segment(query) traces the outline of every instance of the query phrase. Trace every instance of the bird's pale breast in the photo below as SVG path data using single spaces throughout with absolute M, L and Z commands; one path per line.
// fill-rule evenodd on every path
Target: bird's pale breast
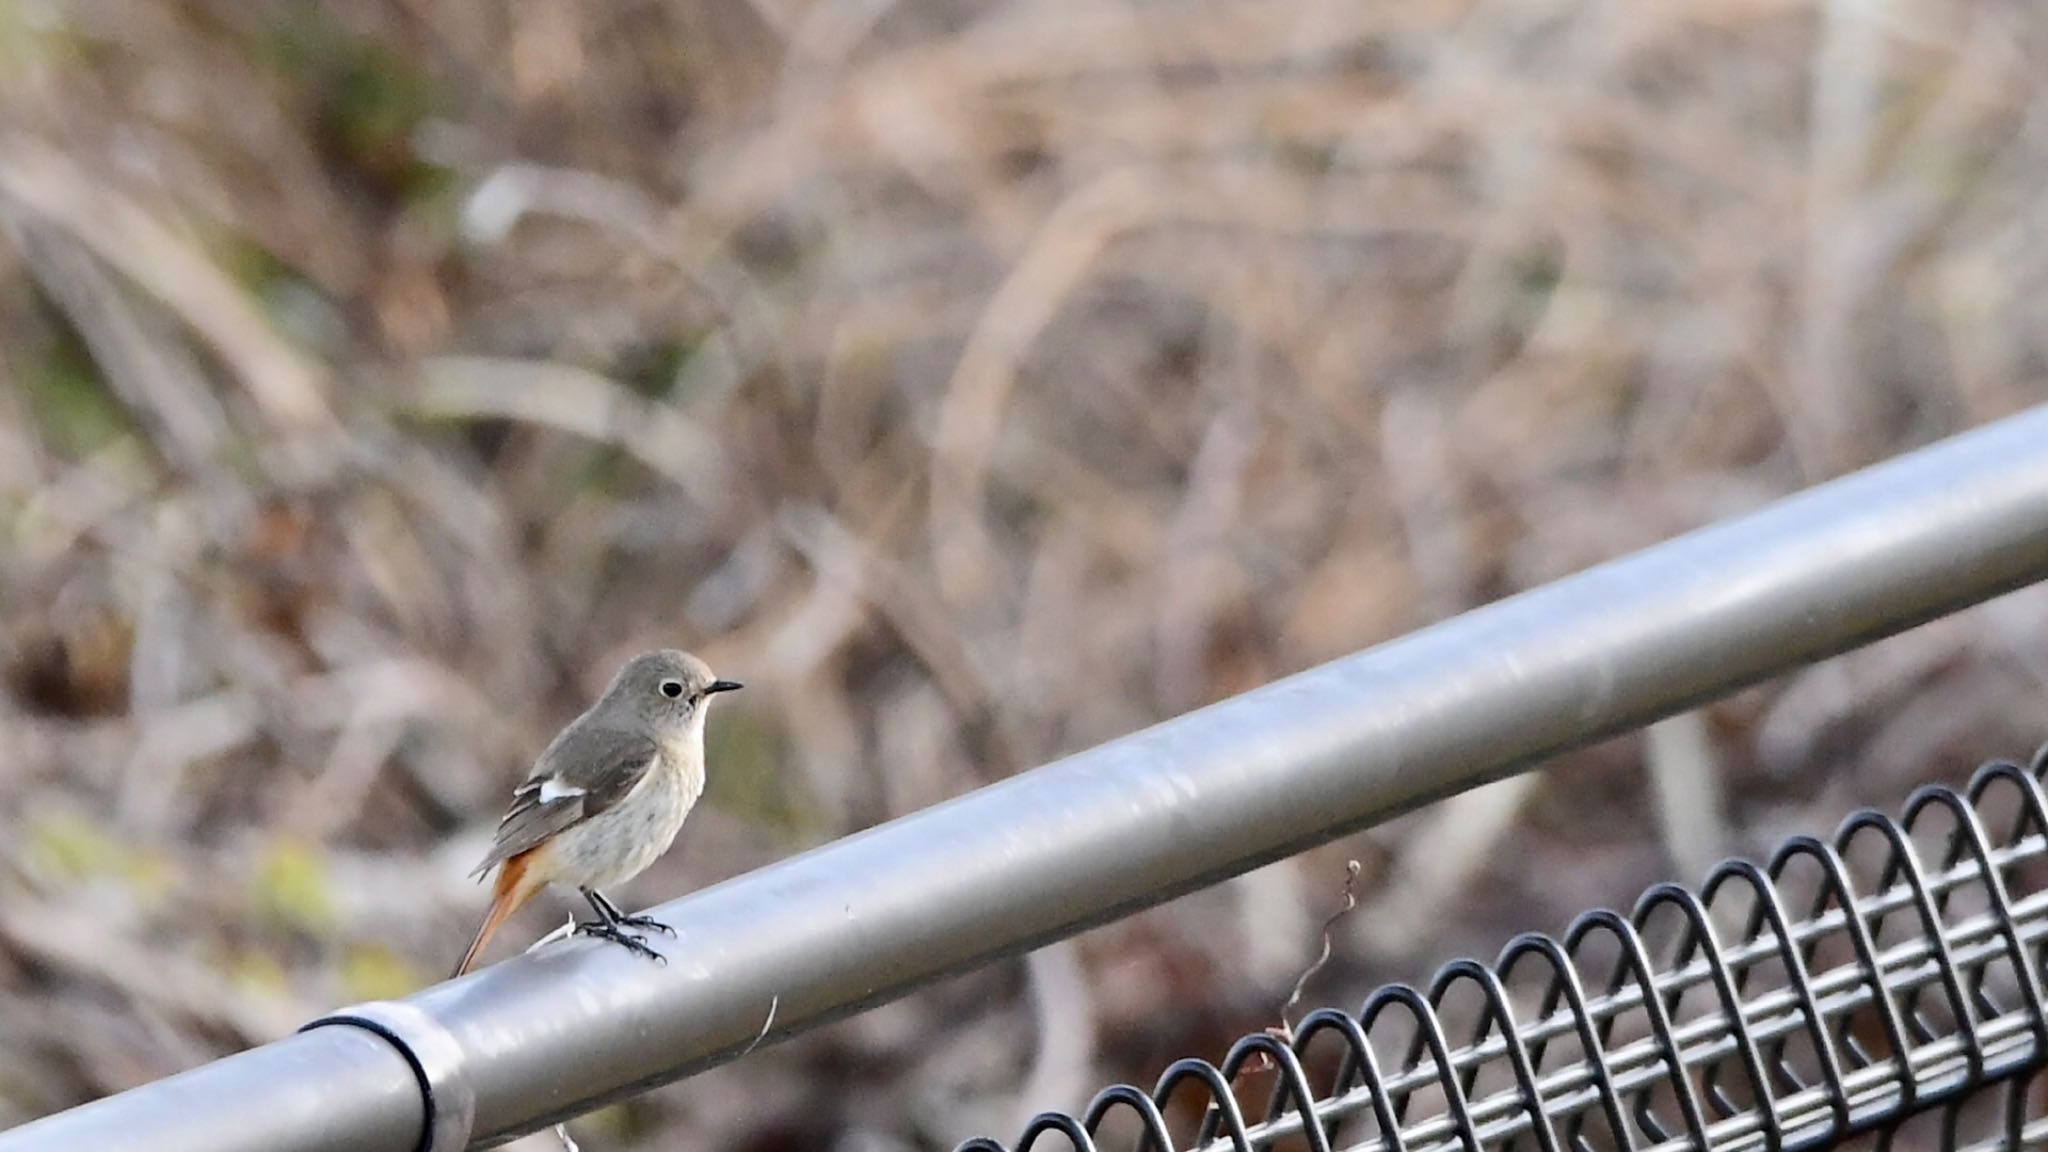
M 701 767 L 691 772 L 686 759 L 665 752 L 658 763 L 627 796 L 605 811 L 563 831 L 552 842 L 556 882 L 581 887 L 601 888 L 636 876 L 668 849 L 690 810 L 702 792 L 704 778 Z

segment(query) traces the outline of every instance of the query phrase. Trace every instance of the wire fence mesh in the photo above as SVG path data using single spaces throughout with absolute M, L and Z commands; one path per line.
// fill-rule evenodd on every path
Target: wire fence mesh
M 2048 746 L 2028 764 L 1987 762 L 1962 791 L 1930 785 L 1913 793 L 1898 820 L 1870 809 L 1850 815 L 1831 839 L 1791 837 L 1762 865 L 1732 859 L 1716 867 L 1699 890 L 1666 883 L 1647 890 L 1629 913 L 1588 911 L 1557 938 L 1529 932 L 1510 941 L 1492 966 L 1464 959 L 1444 966 L 1425 990 L 1398 984 L 1378 989 L 1356 1014 L 1320 1008 L 1294 1024 L 1243 1037 L 1217 1065 L 1190 1057 L 1168 1067 L 1150 1092 L 1125 1084 L 1102 1090 L 1080 1114 L 1040 1113 L 1011 1147 L 983 1137 L 960 1145 L 960 1152 L 1045 1152 L 1050 1148 L 1348 1152 L 1684 1152 L 1771 1152 L 1830 1147 L 1861 1135 L 1888 1149 L 1904 1127 L 1912 1147 L 2007 1149 L 2048 1145 L 2048 1122 L 2028 1105 L 2032 1073 L 2048 1059 L 2048 1008 L 2041 981 L 2048 938 Z

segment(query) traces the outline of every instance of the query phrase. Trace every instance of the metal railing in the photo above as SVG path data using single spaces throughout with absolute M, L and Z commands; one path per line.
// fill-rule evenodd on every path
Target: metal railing
M 678 936 L 652 941 L 670 960 L 661 968 L 589 940 L 565 941 L 396 1002 L 351 1008 L 284 1040 L 0 1134 L 0 1152 L 148 1149 L 152 1152 L 441 1152 L 502 1141 L 730 1059 L 749 1049 L 1244 871 L 1751 683 L 2048 576 L 2048 407 L 2031 410 L 1710 527 L 1136 733 L 656 908 Z
M 2048 1142 L 2048 1118 L 2027 1113 L 2027 1077 L 2048 1063 L 2048 1002 L 2040 982 L 2048 929 L 2047 745 L 2027 767 L 1999 761 L 1982 766 L 1963 795 L 1935 785 L 1917 791 L 1900 823 L 1869 809 L 1847 818 L 1831 842 L 1801 836 L 1786 842 L 1765 867 L 1734 859 L 1715 869 L 1699 894 L 1670 883 L 1650 889 L 1627 917 L 1603 910 L 1580 916 L 1559 940 L 1530 932 L 1509 942 L 1492 968 L 1465 959 L 1443 967 L 1426 992 L 1398 985 L 1378 990 L 1355 1016 L 1327 1008 L 1307 1014 L 1289 1038 L 1265 1032 L 1242 1038 L 1217 1066 L 1192 1058 L 1170 1065 L 1150 1093 L 1126 1084 L 1104 1089 L 1079 1116 L 1050 1111 L 1031 1120 L 1013 1150 L 1095 1149 L 1104 1126 L 1124 1118 L 1148 1151 L 1263 1152 L 1288 1139 L 1315 1152 L 1446 1152 L 1495 1148 L 1647 1150 L 1651 1152 L 1769 1152 L 1827 1147 L 1867 1131 L 1891 1132 L 1916 1113 L 1947 1108 L 1940 1147 L 1957 1149 L 1955 1114 L 1989 1085 L 2005 1089 L 2000 1125 L 1984 1146 L 2015 1149 Z M 1276 1074 L 1263 1116 L 1250 1122 L 1238 1101 L 1252 1070 Z M 1202 1108 L 1193 1131 L 1176 1138 L 1166 1109 L 1194 1094 Z M 1306 1069 L 1317 1056 L 1338 1058 L 1320 1089 Z M 985 1137 L 964 1143 L 959 1152 L 1013 1152 Z M 1930 829 L 1942 844 L 1935 867 L 1922 862 Z M 1533 1019 L 1517 1021 L 1515 1004 L 1537 1003 Z M 1651 946 L 1662 926 L 1667 949 Z

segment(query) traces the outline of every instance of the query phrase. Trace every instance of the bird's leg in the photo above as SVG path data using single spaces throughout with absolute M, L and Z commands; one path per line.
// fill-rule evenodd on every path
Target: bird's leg
M 598 920 L 578 923 L 575 929 L 576 934 L 602 939 L 618 944 L 639 955 L 661 964 L 667 963 L 665 957 L 628 933 L 626 920 L 616 914 L 616 910 L 592 889 L 580 889 L 598 916 Z
M 657 931 L 672 938 L 676 932 L 671 926 L 647 916 L 641 915 L 627 916 L 600 892 L 593 888 L 587 891 L 588 898 L 611 923 L 623 927 Z

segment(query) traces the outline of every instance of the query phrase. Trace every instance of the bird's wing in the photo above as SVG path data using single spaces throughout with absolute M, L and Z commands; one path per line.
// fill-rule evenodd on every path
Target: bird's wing
M 488 854 L 471 875 L 481 876 L 498 863 L 536 847 L 550 838 L 618 803 L 648 774 L 659 756 L 659 747 L 648 736 L 619 729 L 578 725 L 566 730 L 545 750 L 527 780 L 514 792 L 513 802 L 500 823 Z

